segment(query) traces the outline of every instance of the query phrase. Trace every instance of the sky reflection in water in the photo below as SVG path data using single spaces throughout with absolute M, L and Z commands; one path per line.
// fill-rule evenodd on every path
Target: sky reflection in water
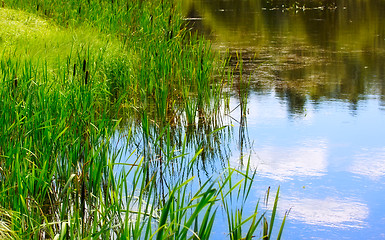
M 195 19 L 190 26 L 213 40 L 214 48 L 222 50 L 230 49 L 233 70 L 241 57 L 243 64 L 243 77 L 251 81 L 248 102 L 247 128 L 239 126 L 240 114 L 236 83 L 231 103 L 231 113 L 227 123 L 234 125 L 234 141 L 228 143 L 231 149 L 230 163 L 234 166 L 244 164 L 250 156 L 251 165 L 259 172 L 254 194 L 256 199 L 262 198 L 268 186 L 275 188 L 281 185 L 280 212 L 281 218 L 287 209 L 291 209 L 284 235 L 284 239 L 385 239 L 385 180 L 385 22 L 385 2 L 373 0 L 361 1 L 355 0 L 315 1 L 305 1 L 308 9 L 302 10 L 302 1 L 279 0 L 269 1 L 257 0 L 231 1 L 215 0 L 188 0 L 183 2 L 186 17 Z M 317 8 L 320 2 L 333 3 L 326 8 Z M 240 79 L 240 73 L 235 70 L 235 83 Z
M 369 214 L 369 210 L 367 205 L 360 202 L 349 199 L 339 199 L 327 197 L 324 199 L 297 198 L 287 199 L 284 198 L 281 202 L 282 207 L 291 207 L 292 209 L 290 216 L 294 220 L 304 222 L 308 224 L 342 228 L 364 228 L 368 224 L 365 222 Z
M 213 48 L 221 50 L 230 49 L 230 66 L 234 71 L 234 89 L 230 89 L 232 112 L 224 115 L 223 124 L 230 126 L 223 135 L 215 140 L 207 134 L 219 126 L 206 126 L 203 122 L 190 134 L 191 146 L 189 150 L 194 153 L 194 146 L 200 146 L 202 139 L 207 151 L 197 172 L 198 178 L 211 177 L 213 172 L 221 172 L 228 157 L 231 165 L 237 167 L 245 165 L 249 158 L 251 166 L 257 170 L 257 176 L 253 191 L 249 210 L 253 211 L 258 199 L 262 199 L 268 187 L 272 187 L 272 193 L 281 185 L 278 213 L 281 219 L 290 208 L 290 214 L 285 227 L 283 239 L 385 239 L 385 57 L 385 1 L 369 0 L 337 0 L 337 10 L 308 10 L 299 12 L 283 9 L 269 11 L 263 3 L 283 1 L 241 0 L 185 0 L 186 18 L 193 19 L 193 26 L 213 41 Z M 240 73 L 236 68 L 240 57 L 243 63 L 243 78 L 250 81 L 247 109 L 246 126 L 240 126 L 239 85 Z M 225 223 L 221 223 L 212 239 L 224 239 Z M 184 131 L 174 138 L 177 144 L 182 142 Z
M 232 166 L 238 166 L 241 162 L 245 163 L 250 156 L 251 166 L 257 169 L 258 177 L 255 192 L 256 198 L 262 198 L 267 186 L 281 186 L 280 213 L 282 218 L 286 210 L 291 209 L 288 225 L 286 239 L 307 239 L 313 237 L 317 239 L 337 239 L 342 236 L 353 240 L 358 236 L 366 234 L 365 239 L 372 239 L 381 238 L 385 224 L 384 218 L 383 199 L 385 199 L 384 185 L 385 167 L 384 129 L 385 114 L 379 107 L 379 99 L 374 96 L 356 104 L 360 107 L 352 112 L 349 102 L 336 100 L 330 101 L 324 101 L 316 105 L 309 101 L 305 104 L 306 112 L 300 116 L 293 117 L 286 102 L 277 97 L 275 93 L 261 94 L 251 93 L 249 99 L 246 134 L 243 142 L 248 143 L 248 147 L 242 148 L 244 155 L 243 161 L 239 160 L 240 143 L 238 139 L 233 146 L 231 161 Z M 232 123 L 235 129 L 234 136 L 239 136 L 239 131 L 243 130 L 233 119 Z M 234 119 L 239 119 L 239 108 L 230 113 Z M 237 100 L 233 99 L 233 108 L 237 107 Z M 299 231 L 306 234 L 299 238 Z

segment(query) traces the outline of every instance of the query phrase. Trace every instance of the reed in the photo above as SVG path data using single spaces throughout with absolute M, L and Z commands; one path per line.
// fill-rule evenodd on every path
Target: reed
M 245 218 L 231 207 L 233 192 L 240 188 L 245 200 L 250 190 L 254 175 L 249 168 L 245 173 L 227 167 L 217 178 L 201 179 L 195 175 L 197 165 L 216 151 L 216 146 L 221 144 L 221 132 L 226 131 L 221 124 L 218 110 L 222 103 L 222 93 L 225 77 L 219 79 L 212 76 L 223 74 L 208 41 L 193 35 L 184 27 L 177 3 L 170 1 L 142 1 L 72 0 L 63 2 L 58 0 L 26 1 L 6 0 L 0 11 L 3 28 L 0 32 L 2 55 L 0 62 L 0 190 L 0 232 L 0 236 L 24 239 L 39 239 L 43 238 L 62 239 L 97 238 L 138 239 L 210 239 L 221 202 L 228 213 L 230 236 L 241 236 L 247 221 L 252 223 L 246 232 L 249 238 L 261 223 L 257 207 L 252 216 Z M 236 176 L 244 179 L 233 186 L 232 179 Z

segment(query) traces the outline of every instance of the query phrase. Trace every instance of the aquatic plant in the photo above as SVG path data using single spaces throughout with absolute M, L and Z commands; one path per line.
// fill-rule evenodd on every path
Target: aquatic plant
M 208 239 L 213 229 L 220 201 L 226 206 L 228 219 L 234 217 L 227 198 L 236 188 L 246 189 L 242 195 L 246 198 L 252 182 L 249 172 L 243 173 L 228 167 L 216 178 L 199 181 L 192 170 L 200 157 L 207 152 L 209 138 L 219 131 L 217 124 L 224 79 L 213 79 L 214 71 L 222 71 L 207 41 L 189 33 L 183 26 L 177 5 L 170 1 L 122 1 L 70 0 L 18 1 L 8 0 L 0 10 L 5 28 L 14 31 L 0 31 L 2 54 L 0 61 L 0 129 L 0 225 L 5 237 L 37 239 L 44 238 L 62 239 L 99 238 L 166 239 Z M 187 138 L 196 133 L 190 129 L 202 131 L 195 143 L 196 151 L 188 147 Z M 257 208 L 251 218 L 247 218 L 235 227 L 239 229 L 248 221 L 254 221 L 259 213 Z M 231 180 L 236 174 L 245 179 L 233 186 Z M 131 150 L 139 137 L 138 156 Z M 253 232 L 260 221 L 253 223 L 248 232 Z M 209 125 L 206 129 L 199 128 L 199 124 Z M 171 131 L 179 126 L 178 135 Z

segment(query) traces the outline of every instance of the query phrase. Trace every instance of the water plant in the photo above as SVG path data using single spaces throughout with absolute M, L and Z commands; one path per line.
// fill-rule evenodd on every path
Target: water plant
M 210 146 L 211 138 L 220 143 L 215 134 L 221 131 L 218 108 L 221 104 L 224 78 L 213 79 L 214 71 L 222 71 L 207 41 L 189 33 L 183 26 L 177 4 L 171 1 L 140 1 L 74 0 L 64 2 L 56 0 L 32 1 L 20 1 L 6 0 L 0 11 L 5 28 L 0 33 L 2 49 L 0 63 L 0 132 L 0 221 L 1 237 L 39 239 L 49 238 L 58 239 L 108 238 L 128 239 L 209 239 L 216 220 L 220 201 L 225 207 L 230 227 L 230 236 L 241 236 L 239 232 L 246 222 L 253 221 L 246 237 L 250 239 L 260 222 L 256 217 L 259 212 L 257 207 L 251 217 L 244 219 L 230 207 L 231 197 L 236 190 L 241 198 L 247 198 L 254 175 L 226 167 L 216 178 L 200 179 L 194 175 L 195 167 L 206 153 L 216 149 Z M 236 174 L 241 178 L 236 184 L 231 184 Z

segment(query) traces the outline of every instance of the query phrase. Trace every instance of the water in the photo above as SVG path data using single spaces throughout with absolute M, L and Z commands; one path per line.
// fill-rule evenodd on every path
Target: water
M 233 125 L 233 138 L 224 144 L 230 148 L 230 163 L 235 166 L 243 165 L 249 156 L 253 167 L 257 168 L 258 175 L 253 194 L 256 200 L 263 197 L 268 186 L 274 189 L 281 185 L 279 216 L 283 217 L 286 210 L 291 209 L 287 224 L 284 231 L 283 239 L 385 239 L 385 127 L 385 21 L 385 1 L 307 1 L 307 6 L 289 1 L 246 1 L 191 0 L 184 3 L 185 14 L 194 28 L 212 40 L 215 48 L 225 51 L 229 49 L 231 56 L 241 56 L 243 63 L 243 77 L 250 80 L 246 124 L 240 125 L 239 100 L 235 92 L 230 107 L 235 109 L 227 118 L 227 123 Z M 232 62 L 235 67 L 237 61 L 234 57 Z

